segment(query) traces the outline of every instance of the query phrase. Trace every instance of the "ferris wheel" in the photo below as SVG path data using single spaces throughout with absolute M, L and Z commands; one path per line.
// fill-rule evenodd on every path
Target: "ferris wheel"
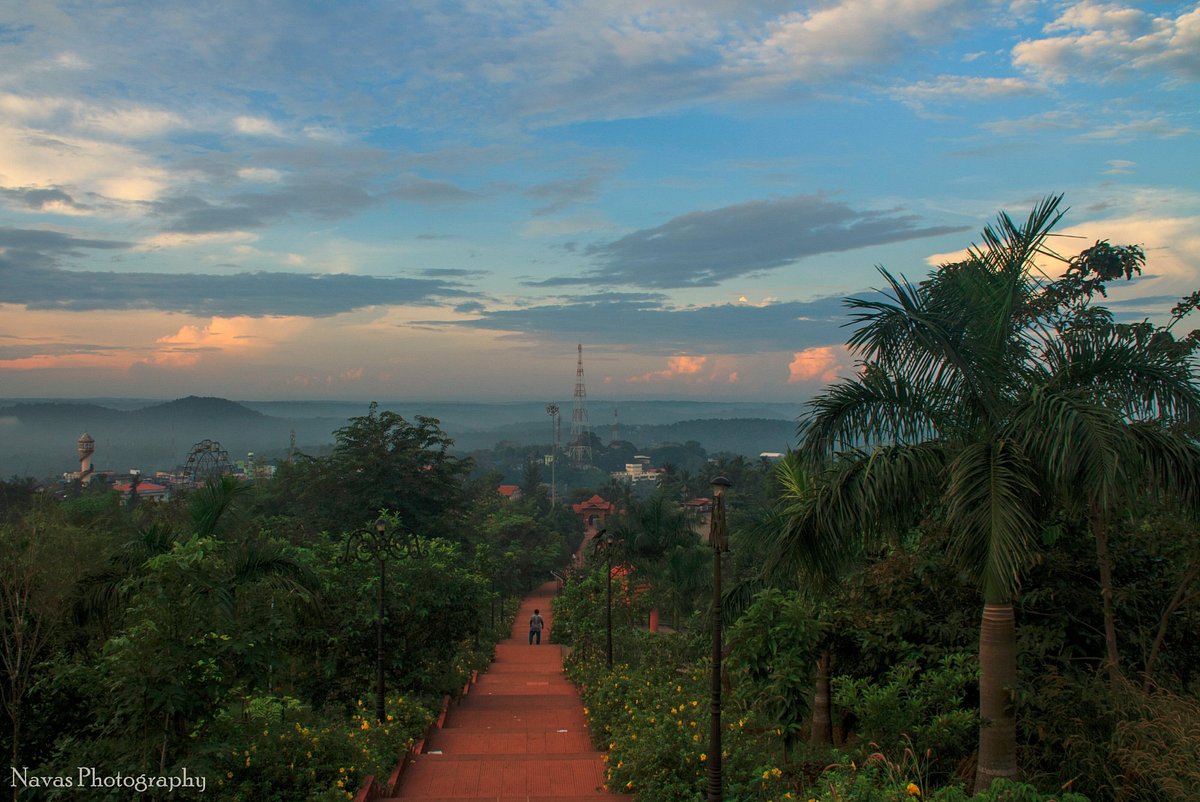
M 232 472 L 232 465 L 227 451 L 216 441 L 206 439 L 194 444 L 187 456 L 184 466 L 183 475 L 188 481 L 199 484 L 211 478 Z

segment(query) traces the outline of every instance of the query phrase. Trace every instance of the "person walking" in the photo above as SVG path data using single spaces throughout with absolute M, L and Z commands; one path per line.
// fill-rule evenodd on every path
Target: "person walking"
M 540 610 L 535 608 L 534 612 L 530 620 L 529 644 L 534 646 L 535 640 L 538 646 L 541 640 L 541 633 L 544 626 L 544 620 L 540 614 Z

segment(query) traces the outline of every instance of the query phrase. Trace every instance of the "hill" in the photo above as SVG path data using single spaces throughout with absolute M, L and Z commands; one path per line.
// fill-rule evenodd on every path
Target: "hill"
M 193 444 L 206 439 L 219 441 L 235 462 L 252 452 L 266 460 L 286 456 L 293 440 L 300 452 L 320 454 L 334 441 L 333 433 L 351 417 L 366 414 L 367 403 L 319 401 L 239 402 L 221 398 L 190 396 L 181 399 L 135 404 L 124 400 L 74 401 L 0 401 L 0 475 L 49 478 L 77 468 L 76 440 L 86 430 L 96 441 L 94 464 L 98 470 L 173 470 L 184 462 Z M 676 401 L 639 401 L 614 403 L 594 402 L 590 408 L 606 421 L 590 427 L 603 443 L 610 441 L 612 408 L 620 414 L 619 438 L 647 448 L 663 443 L 697 441 L 711 453 L 729 452 L 753 456 L 763 451 L 784 451 L 793 440 L 799 405 Z M 552 439 L 551 421 L 542 403 L 403 402 L 379 404 L 410 419 L 422 414 L 438 419 L 461 453 L 491 448 L 501 441 L 548 446 Z M 571 408 L 562 404 L 563 438 L 569 436 Z

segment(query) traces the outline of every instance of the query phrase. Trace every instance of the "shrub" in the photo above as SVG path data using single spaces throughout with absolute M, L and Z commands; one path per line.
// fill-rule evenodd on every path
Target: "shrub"
M 266 802 L 320 798 L 349 798 L 368 774 L 387 777 L 399 757 L 420 736 L 435 716 L 429 706 L 402 696 L 388 698 L 389 721 L 381 725 L 360 699 L 349 717 L 335 713 L 323 715 L 300 709 L 295 700 L 266 697 L 249 701 L 245 718 L 221 721 L 224 737 L 221 748 L 213 755 L 214 790 L 220 798 L 254 799 Z
M 839 677 L 834 679 L 833 701 L 856 716 L 860 742 L 870 749 L 870 754 L 860 750 L 860 762 L 869 754 L 884 755 L 912 767 L 919 783 L 942 782 L 950 778 L 961 761 L 972 753 L 978 729 L 978 714 L 967 705 L 966 694 L 977 682 L 978 669 L 975 655 L 959 653 L 946 656 L 926 669 L 916 660 L 890 668 L 883 682 Z

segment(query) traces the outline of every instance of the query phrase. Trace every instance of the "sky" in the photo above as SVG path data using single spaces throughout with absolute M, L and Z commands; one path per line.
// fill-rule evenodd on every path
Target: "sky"
M 389 2 L 0 0 L 0 397 L 314 399 L 571 401 L 580 343 L 589 399 L 661 398 L 762 401 L 802 400 L 853 369 L 843 299 L 882 286 L 878 266 L 916 280 L 963 251 L 1002 210 L 1021 220 L 1042 197 L 1062 193 L 1068 210 L 1053 245 L 1068 256 L 1101 239 L 1146 248 L 1145 276 L 1112 292 L 1111 306 L 1124 317 L 1160 319 L 1177 299 L 1200 286 L 1200 4 L 933 0 L 833 0 L 807 3 L 739 0 L 393 0 Z

